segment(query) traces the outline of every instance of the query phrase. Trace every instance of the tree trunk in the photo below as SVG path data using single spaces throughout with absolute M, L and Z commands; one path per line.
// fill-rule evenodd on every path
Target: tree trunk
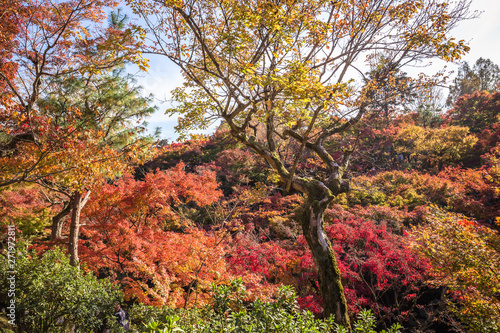
M 72 205 L 72 211 L 70 228 L 70 232 L 68 244 L 70 256 L 70 264 L 74 266 L 78 266 L 79 261 L 78 252 L 78 244 L 80 224 L 80 217 L 81 211 L 85 205 L 90 195 L 90 191 L 87 191 L 84 197 L 82 193 L 77 192 L 73 195 L 71 201 Z
M 347 302 L 344 293 L 344 289 L 341 282 L 341 275 L 336 261 L 335 254 L 330 241 L 327 236 L 323 227 L 323 217 L 326 209 L 334 197 L 329 193 L 325 193 L 323 188 L 314 186 L 314 184 L 308 184 L 309 189 L 306 201 L 303 206 L 301 215 L 299 217 L 304 236 L 311 250 L 313 258 L 317 267 L 320 291 L 323 300 L 324 312 L 325 318 L 333 314 L 335 317 L 335 322 L 342 325 L 350 331 L 350 321 L 347 309 Z
M 53 217 L 52 220 L 51 241 L 54 241 L 58 239 L 62 238 L 62 231 L 64 223 L 65 220 L 67 216 L 71 211 L 72 207 L 72 204 L 71 199 L 70 201 L 65 203 L 63 210 Z

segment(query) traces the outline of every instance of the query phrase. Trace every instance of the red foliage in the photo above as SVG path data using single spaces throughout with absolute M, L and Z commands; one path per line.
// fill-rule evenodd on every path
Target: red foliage
M 391 233 L 384 224 L 377 224 L 372 221 L 361 219 L 352 214 L 344 213 L 344 217 L 350 217 L 343 221 L 335 218 L 326 228 L 327 233 L 332 241 L 344 283 L 345 292 L 351 311 L 355 313 L 362 308 L 370 307 L 379 318 L 398 319 L 397 316 L 402 315 L 402 311 L 411 308 L 430 268 L 428 261 L 422 259 L 407 246 L 405 237 Z M 305 290 L 309 290 L 309 294 L 302 297 L 300 301 L 302 305 L 317 309 L 320 301 L 308 284 L 314 276 L 305 277 L 299 284 L 299 295 L 303 292 L 301 284 L 306 283 Z M 304 250 L 299 265 L 305 270 L 314 274 L 314 268 L 311 256 L 304 238 L 299 236 L 299 244 Z M 332 210 L 328 210 L 326 218 L 330 220 L 337 214 Z
M 469 95 L 462 95 L 457 101 L 453 109 L 449 110 L 447 117 L 452 125 L 466 126 L 469 127 L 472 133 L 479 133 L 498 121 L 497 117 L 500 113 L 500 92 L 490 93 L 486 91 L 477 91 Z
M 86 240 L 81 240 L 81 258 L 88 268 L 103 276 L 109 276 L 123 286 L 127 299 L 136 299 L 147 304 L 166 304 L 182 306 L 190 283 L 197 281 L 193 287 L 204 291 L 208 288 L 207 284 L 219 280 L 224 281 L 225 263 L 223 259 L 224 247 L 217 236 L 188 226 L 193 224 L 179 212 L 188 205 L 201 206 L 207 205 L 218 199 L 221 194 L 217 187 L 214 173 L 206 171 L 195 174 L 186 173 L 183 169 L 184 165 L 180 164 L 171 170 L 147 174 L 144 181 L 136 181 L 129 174 L 113 184 L 107 184 L 95 192 L 92 200 L 87 205 L 84 212 L 87 223 L 82 233 Z M 186 233 L 176 233 L 168 229 L 184 228 Z
M 399 226 L 405 220 L 417 217 L 422 214 L 418 211 L 410 213 L 387 207 L 354 207 L 350 213 L 337 206 L 327 211 L 326 221 L 328 224 L 326 230 L 334 245 L 339 265 L 345 284 L 345 290 L 352 312 L 357 312 L 360 308 L 371 307 L 378 316 L 401 315 L 402 311 L 409 310 L 418 296 L 426 274 L 429 268 L 428 262 L 419 258 L 406 244 L 406 240 Z M 239 275 L 252 273 L 261 276 L 262 282 L 276 284 L 282 283 L 294 285 L 298 294 L 299 305 L 319 315 L 322 311 L 321 298 L 319 294 L 316 272 L 313 260 L 303 236 L 294 236 L 278 239 L 272 231 L 274 227 L 272 221 L 276 219 L 277 207 L 282 207 L 287 200 L 278 195 L 267 198 L 254 205 L 252 211 L 241 215 L 247 226 L 245 233 L 234 238 L 233 243 L 235 247 L 228 260 L 234 274 Z M 280 218 L 285 225 L 293 223 L 282 210 Z M 397 229 L 402 235 L 391 233 Z M 393 224 L 389 230 L 385 224 Z
M 322 300 L 320 296 L 315 294 L 311 294 L 304 297 L 299 297 L 297 301 L 300 308 L 309 310 L 310 311 L 314 314 L 316 315 L 320 315 L 323 310 L 322 305 Z
M 5 225 L 15 225 L 19 231 L 26 234 L 26 237 L 41 233 L 48 221 L 53 208 L 48 201 L 48 197 L 42 193 L 40 189 L 34 186 L 25 186 L 21 188 L 16 188 L 0 191 L 0 226 Z
M 250 272 L 261 275 L 266 282 L 275 283 L 285 283 L 292 280 L 290 265 L 296 262 L 300 252 L 288 245 L 287 247 L 283 242 L 275 241 L 260 242 L 257 236 L 252 237 L 248 230 L 246 234 L 239 235 L 234 239 L 235 246 L 228 261 L 234 274 L 240 276 Z
M 485 129 L 478 135 L 478 141 L 475 147 L 479 155 L 487 153 L 499 143 L 500 143 L 500 123 L 496 123 Z

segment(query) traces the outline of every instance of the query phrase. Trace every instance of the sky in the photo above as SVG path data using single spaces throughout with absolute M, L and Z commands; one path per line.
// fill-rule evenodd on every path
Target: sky
M 480 17 L 472 20 L 463 21 L 452 31 L 452 35 L 458 40 L 464 39 L 471 48 L 468 54 L 459 61 L 467 61 L 472 66 L 480 57 L 490 59 L 496 64 L 500 65 L 500 0 L 472 0 L 470 9 L 479 12 Z M 169 99 L 171 90 L 182 84 L 182 77 L 177 67 L 164 57 L 158 56 L 148 56 L 150 68 L 147 73 L 137 71 L 131 66 L 128 71 L 136 75 L 137 84 L 142 85 L 144 95 L 154 94 L 154 103 L 159 109 L 147 120 L 149 133 L 153 133 L 156 127 L 161 127 L 161 138 L 173 141 L 178 137 L 174 130 L 177 120 L 173 117 L 167 117 L 164 113 L 166 108 L 170 107 Z M 452 63 L 436 60 L 431 67 L 419 69 L 427 74 L 432 74 L 446 65 L 448 70 L 456 72 L 460 62 Z M 213 131 L 215 127 L 211 128 L 207 133 Z M 443 92 L 446 96 L 448 92 Z

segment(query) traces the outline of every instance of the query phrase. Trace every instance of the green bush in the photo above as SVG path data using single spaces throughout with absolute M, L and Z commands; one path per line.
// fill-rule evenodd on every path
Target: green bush
M 18 254 L 15 266 L 16 271 L 15 278 L 16 291 L 15 296 L 16 323 L 18 332 L 42 332 L 46 333 L 67 331 L 71 326 L 75 326 L 75 332 L 88 332 L 99 328 L 107 316 L 112 315 L 114 305 L 120 301 L 120 292 L 106 280 L 98 280 L 90 273 L 85 274 L 81 269 L 71 266 L 67 257 L 60 249 L 48 251 L 39 258 L 34 252 L 29 257 L 25 254 Z M 6 257 L 0 257 L 0 296 L 3 303 L 10 301 L 7 297 L 9 268 Z
M 297 306 L 295 293 L 291 287 L 283 286 L 276 296 L 276 302 L 266 303 L 257 300 L 251 303 L 246 303 L 243 296 L 245 292 L 240 279 L 234 281 L 228 286 L 218 286 L 214 287 L 213 305 L 202 309 L 181 310 L 149 309 L 157 315 L 161 312 L 166 315 L 161 318 L 154 316 L 136 327 L 147 333 L 176 333 L 191 332 L 195 333 L 232 332 L 306 333 L 321 332 L 348 332 L 345 328 L 335 324 L 332 317 L 324 320 L 318 319 L 309 311 L 301 311 Z M 354 332 L 375 333 L 375 317 L 367 310 L 361 312 L 353 326 Z M 133 315 L 145 314 L 147 307 L 141 306 L 133 309 Z M 400 326 L 395 324 L 387 333 L 399 333 Z

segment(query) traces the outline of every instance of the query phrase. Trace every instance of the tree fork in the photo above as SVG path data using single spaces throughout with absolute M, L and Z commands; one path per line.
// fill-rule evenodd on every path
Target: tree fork
M 54 241 L 58 239 L 62 238 L 62 230 L 64 223 L 65 220 L 68 214 L 71 212 L 72 208 L 72 202 L 71 200 L 67 202 L 66 202 L 64 207 L 63 210 L 56 215 L 52 218 L 51 240 L 52 241 Z

